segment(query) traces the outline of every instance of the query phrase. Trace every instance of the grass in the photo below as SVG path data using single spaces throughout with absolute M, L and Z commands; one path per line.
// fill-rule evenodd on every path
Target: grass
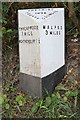
M 12 98 L 11 99 L 10 92 L 9 90 L 8 93 L 9 91 L 9 95 L 3 95 L 1 96 L 0 94 L 0 106 L 2 103 L 3 112 L 1 113 L 4 118 L 6 117 L 7 118 L 15 118 L 13 117 L 18 118 L 18 117 L 21 118 L 79 118 L 78 105 L 78 100 L 79 90 L 69 90 L 65 89 L 63 85 L 62 86 L 61 84 L 57 86 L 53 94 L 47 96 L 45 99 L 46 100 L 41 99 L 33 98 L 30 96 L 26 95 L 22 92 L 20 92 L 15 95 L 14 94 Z M 16 90 L 13 85 L 13 89 L 11 86 L 11 93 L 12 95 Z

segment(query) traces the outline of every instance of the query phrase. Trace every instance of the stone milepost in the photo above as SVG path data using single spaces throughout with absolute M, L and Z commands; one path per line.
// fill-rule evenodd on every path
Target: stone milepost
M 33 96 L 42 97 L 46 96 L 46 91 L 51 94 L 57 84 L 61 81 L 65 74 L 66 67 L 65 66 L 65 34 L 64 15 L 64 8 L 43 8 L 41 9 L 28 9 L 18 10 L 18 22 L 19 40 L 19 48 L 20 66 L 20 85 L 23 90 Z

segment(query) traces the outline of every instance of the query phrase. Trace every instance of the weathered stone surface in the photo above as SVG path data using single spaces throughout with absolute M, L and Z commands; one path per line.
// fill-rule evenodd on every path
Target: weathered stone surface
M 42 92 L 40 91 L 44 88 L 41 86 L 45 86 L 46 81 L 49 82 L 50 86 L 46 87 L 48 91 L 50 88 L 51 84 L 55 84 L 53 86 L 58 82 L 57 76 L 61 79 L 63 75 L 64 71 L 61 72 L 62 76 L 59 74 L 60 70 L 58 73 L 56 77 L 54 75 L 55 71 L 59 70 L 63 66 L 65 66 L 65 37 L 64 12 L 64 8 L 43 8 L 41 9 L 30 9 L 18 10 L 18 17 L 19 25 L 18 23 L 19 29 L 18 27 L 19 33 L 19 46 L 20 64 L 20 69 L 21 77 L 20 81 L 23 89 L 25 89 L 25 91 L 28 91 L 33 94 L 33 93 L 38 96 L 42 96 Z M 50 74 L 50 78 L 48 77 Z M 43 79 L 46 78 L 45 80 Z M 55 80 L 53 79 L 55 78 Z M 26 88 L 25 86 L 26 84 Z M 54 81 L 56 82 L 53 82 Z

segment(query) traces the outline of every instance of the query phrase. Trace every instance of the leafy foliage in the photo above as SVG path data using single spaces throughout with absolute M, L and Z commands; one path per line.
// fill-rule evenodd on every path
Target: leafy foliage
M 74 98 L 74 103 L 75 101 L 75 97 L 77 97 L 78 93 L 78 91 L 74 90 L 76 91 L 66 91 L 64 95 L 60 94 L 59 91 L 54 93 L 50 96 L 50 95 L 46 97 L 46 100 L 45 101 L 41 101 L 41 107 L 40 105 L 40 101 L 37 102 L 32 108 L 32 113 L 34 113 L 34 114 L 41 110 L 43 110 L 42 116 L 44 117 L 53 118 L 64 118 L 62 117 L 66 118 L 69 117 L 67 118 L 71 118 L 73 115 L 76 119 L 77 113 L 75 113 L 74 108 L 74 104 L 71 103 L 70 100 L 73 96 Z
M 9 109 L 10 106 L 9 101 L 9 100 L 6 95 L 0 95 L 0 107 L 7 109 Z
M 16 97 L 16 102 L 17 102 L 19 106 L 23 106 L 25 102 L 25 98 L 23 96 L 19 95 Z

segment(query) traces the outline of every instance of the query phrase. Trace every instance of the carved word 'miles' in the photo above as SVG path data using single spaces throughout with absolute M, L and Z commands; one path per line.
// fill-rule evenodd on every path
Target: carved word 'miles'
M 53 26 L 47 25 L 43 25 L 43 29 L 45 30 L 45 35 L 61 35 L 62 27 L 62 26 L 55 25 Z

